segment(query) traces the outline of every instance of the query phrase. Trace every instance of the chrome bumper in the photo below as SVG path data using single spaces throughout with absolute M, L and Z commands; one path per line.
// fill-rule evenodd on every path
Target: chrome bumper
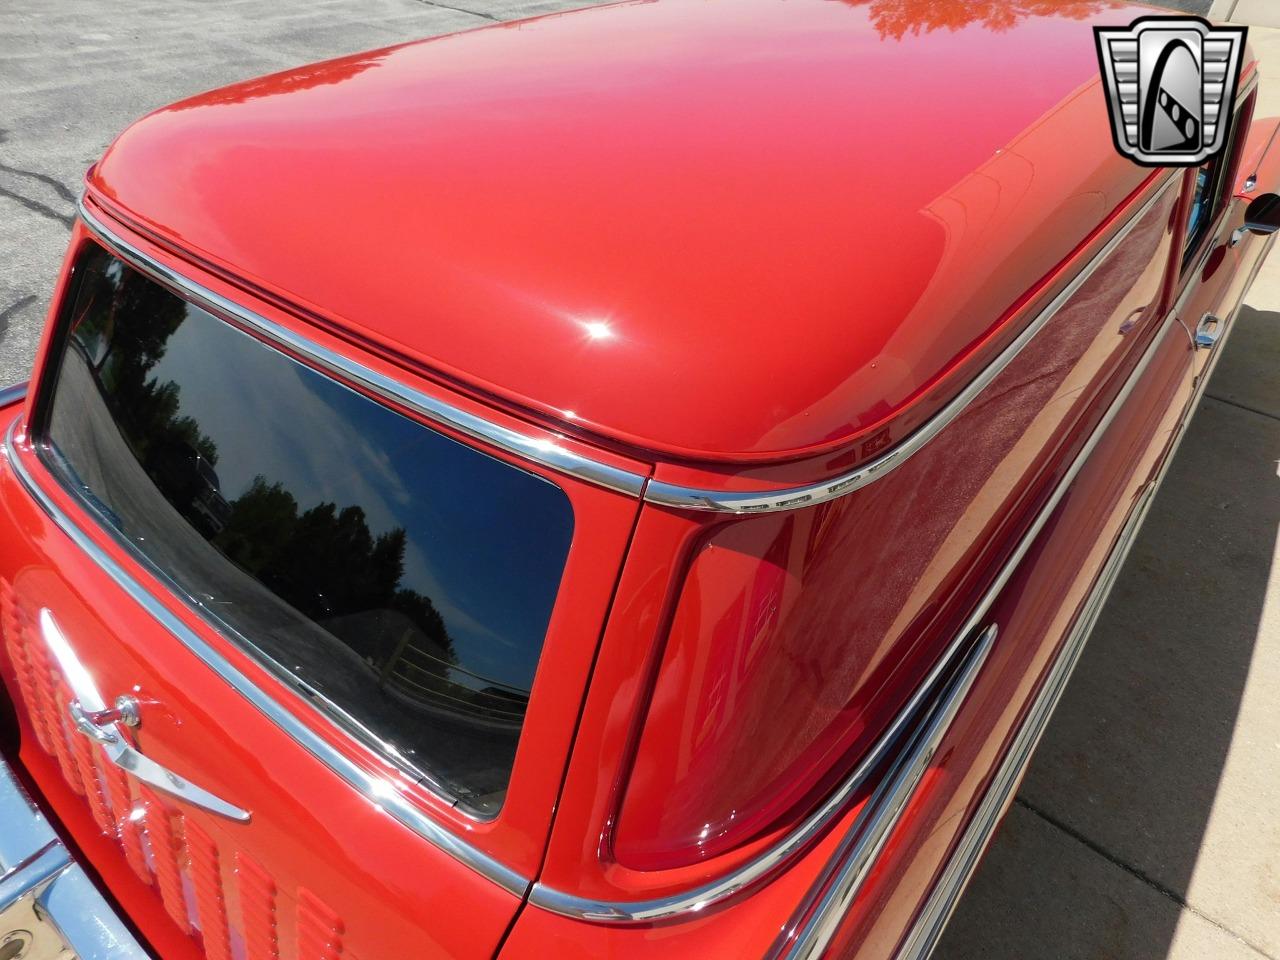
M 29 960 L 148 960 L 146 954 L 68 851 L 18 781 L 8 764 L 0 757 L 0 955 L 20 957 Z M 15 941 L 23 942 L 21 947 L 13 947 Z

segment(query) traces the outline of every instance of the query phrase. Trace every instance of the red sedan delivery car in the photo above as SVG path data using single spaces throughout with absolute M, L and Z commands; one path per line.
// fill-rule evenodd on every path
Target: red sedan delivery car
M 1115 150 L 1092 27 L 1128 24 L 1144 10 L 1088 4 L 930 32 L 854 1 L 668 2 L 606 6 L 372 52 L 235 85 L 160 110 L 127 129 L 91 169 L 31 381 L 0 393 L 0 956 L 171 960 L 381 960 L 385 958 L 922 958 L 930 953 L 1017 786 L 1279 224 L 1274 122 L 1253 118 L 1258 72 L 1250 52 L 1222 108 L 1227 146 L 1197 169 L 1141 167 Z

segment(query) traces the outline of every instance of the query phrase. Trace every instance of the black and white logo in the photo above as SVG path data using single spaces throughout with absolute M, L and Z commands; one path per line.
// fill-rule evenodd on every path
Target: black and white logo
M 1191 166 L 1199 164 L 1223 148 L 1241 66 L 1246 27 L 1215 27 L 1198 17 L 1142 17 L 1126 28 L 1094 28 L 1116 149 L 1140 164 L 1154 166 Z

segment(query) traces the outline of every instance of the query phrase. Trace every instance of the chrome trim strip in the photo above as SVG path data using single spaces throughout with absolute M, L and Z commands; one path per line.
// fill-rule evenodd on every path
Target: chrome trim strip
M 27 929 L 22 917 L 30 918 L 32 909 L 58 934 L 70 953 L 82 960 L 147 960 L 147 953 L 129 933 L 113 909 L 91 883 L 16 778 L 5 759 L 0 757 L 0 939 L 8 943 L 16 913 L 21 929 Z
M 1136 386 L 1163 344 L 1167 325 L 1156 332 L 1151 342 L 1099 423 L 1020 542 L 1016 550 L 973 615 L 981 621 L 1047 522 Z M 825 919 L 820 915 L 814 915 L 799 928 L 789 944 L 777 946 L 770 960 L 813 960 L 821 955 L 839 923 L 839 917 Z M 851 863 L 840 868 L 840 876 L 848 888 L 835 897 L 828 898 L 827 903 L 848 905 L 856 896 L 868 871 L 862 865 Z M 810 927 L 825 932 L 825 937 L 809 934 Z
M 260 688 L 195 631 L 175 615 L 106 552 L 48 496 L 22 461 L 14 441 L 18 418 L 8 428 L 4 446 L 17 478 L 55 524 L 164 629 L 170 632 L 202 662 L 298 744 L 378 808 L 444 852 L 516 896 L 524 896 L 530 880 L 475 847 L 426 815 L 408 798 L 403 795 L 394 781 L 367 771 L 313 731 Z M 304 700 L 295 688 L 288 689 Z
M 500 425 L 452 405 L 335 352 L 220 295 L 159 262 L 112 232 L 103 222 L 88 209 L 83 195 L 77 205 L 82 222 L 113 254 L 200 307 L 246 325 L 276 345 L 304 357 L 322 369 L 357 384 L 383 399 L 402 404 L 426 419 L 550 469 L 638 499 L 647 477 L 590 459 L 554 441 L 530 436 Z
M 962 413 L 987 386 L 1006 368 L 1124 240 L 1132 229 L 1181 177 L 1180 172 L 1170 176 L 1146 200 L 1076 275 L 1003 351 L 960 392 L 929 420 L 897 445 L 873 460 L 835 479 L 816 484 L 761 492 L 729 492 L 688 487 L 651 480 L 644 491 L 644 501 L 667 507 L 739 514 L 787 510 L 822 503 L 850 493 L 890 473 L 925 446 Z
M 1158 482 L 1148 486 L 1142 501 L 1130 517 L 1115 548 L 1054 664 L 1013 744 L 997 772 L 979 807 L 897 955 L 897 960 L 925 960 L 933 951 L 982 855 L 992 838 L 1071 676 L 1153 500 Z
M 28 391 L 28 382 L 21 382 L 0 389 L 0 409 L 23 400 L 26 396 Z
M 597 901 L 568 894 L 535 882 L 530 895 L 530 903 L 575 919 L 615 923 L 650 922 L 700 910 L 734 894 L 781 866 L 837 815 L 843 802 L 860 784 L 869 771 L 864 761 L 841 786 L 835 795 L 791 834 L 781 840 L 778 845 L 729 874 L 691 892 L 641 902 Z M 986 617 L 988 611 L 1062 498 L 1158 351 L 1165 331 L 1161 329 L 1156 334 L 1086 443 L 974 611 L 969 616 L 946 655 L 894 723 L 892 730 L 899 731 L 927 688 L 966 637 L 970 637 Z M 873 748 L 874 760 L 879 761 L 892 743 L 883 738 Z M 847 875 L 856 879 L 864 873 L 852 868 Z
M 973 685 L 995 640 L 997 628 L 994 624 L 983 631 L 958 675 L 953 679 L 944 699 L 934 708 L 926 724 L 908 744 L 837 849 L 794 916 L 810 916 L 810 921 L 785 927 L 767 957 L 820 957 L 884 848 L 893 831 L 928 770 L 932 760 Z
M 896 960 L 926 960 L 933 951 L 999 824 L 1001 814 L 1008 803 L 1061 694 L 1060 690 L 1051 694 L 1053 701 L 1039 720 L 1041 728 L 1019 758 L 1014 752 L 1021 741 L 1015 745 L 993 782 L 990 792 L 1003 791 L 1003 796 L 984 801 L 900 950 Z M 1251 270 L 1241 299 L 1229 316 L 1225 330 L 1202 373 L 1165 459 L 1122 534 L 1095 591 L 1087 600 L 1079 624 L 1073 631 L 1045 689 L 1049 688 L 1059 670 L 1067 672 L 1061 681 L 1063 687 L 1105 603 L 1106 599 L 1162 483 L 1173 462 L 1206 389 L 1212 373 L 1234 326 L 1243 299 L 1276 240 L 1272 235 Z M 1028 717 L 1038 717 L 1035 706 Z M 1072 644 L 1081 649 L 1070 653 Z
M 954 640 L 888 727 L 853 771 L 827 800 L 794 830 L 775 845 L 722 878 L 677 895 L 645 901 L 595 901 L 562 892 L 541 883 L 535 883 L 529 897 L 530 903 L 562 915 L 582 920 L 620 924 L 646 923 L 700 911 L 741 891 L 765 878 L 801 850 L 846 809 L 851 798 L 862 789 L 901 742 L 920 721 L 920 713 L 932 710 L 944 685 L 943 678 L 953 672 L 960 655 L 972 645 L 972 631 L 965 630 Z M 994 637 L 994 627 L 988 632 Z

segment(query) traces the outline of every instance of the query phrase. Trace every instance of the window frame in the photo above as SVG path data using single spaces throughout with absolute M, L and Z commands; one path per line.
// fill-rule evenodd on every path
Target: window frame
M 1257 93 L 1257 78 L 1252 78 L 1238 96 L 1233 106 L 1222 152 L 1194 169 L 1198 172 L 1206 167 L 1210 168 L 1210 180 L 1207 186 L 1208 201 L 1206 211 L 1193 234 L 1187 228 L 1191 211 L 1196 201 L 1194 190 L 1194 178 L 1189 178 L 1190 199 L 1183 217 L 1183 248 L 1180 274 L 1185 280 L 1192 268 L 1213 244 L 1220 231 L 1233 196 L 1232 189 L 1238 176 L 1238 171 L 1256 103 Z

